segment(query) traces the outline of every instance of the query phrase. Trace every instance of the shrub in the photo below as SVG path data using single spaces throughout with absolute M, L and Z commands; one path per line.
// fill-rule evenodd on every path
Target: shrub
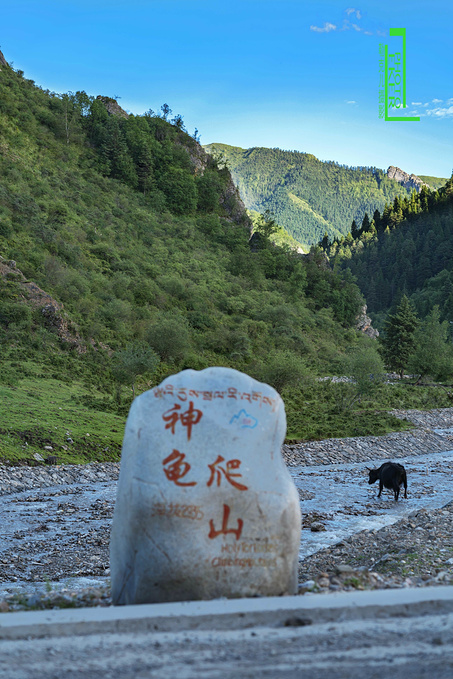
M 197 204 L 197 191 L 194 179 L 188 172 L 178 168 L 170 167 L 160 180 L 159 187 L 166 196 L 167 204 L 171 211 L 177 214 L 182 214 L 195 211 Z
M 185 324 L 184 320 L 176 317 L 163 317 L 152 325 L 145 336 L 149 344 L 157 353 L 163 361 L 170 360 L 176 361 L 184 359 L 190 347 L 190 337 L 188 329 Z
M 32 320 L 32 313 L 31 308 L 22 303 L 3 302 L 0 306 L 0 323 L 4 324 L 8 326 L 12 324 L 17 328 L 26 329 L 30 328 Z
M 116 352 L 114 356 L 112 372 L 116 380 L 123 384 L 129 384 L 132 388 L 134 398 L 135 396 L 135 383 L 138 376 L 147 373 L 153 373 L 159 363 L 159 359 L 155 352 L 149 347 L 142 343 L 135 343 L 127 346 L 126 349 Z
M 304 360 L 295 353 L 285 350 L 275 350 L 269 354 L 266 363 L 262 363 L 257 369 L 256 374 L 258 379 L 271 385 L 281 394 L 284 388 L 291 387 L 297 387 L 303 381 L 311 378 L 310 372 Z
M 223 188 L 223 183 L 217 172 L 207 169 L 203 175 L 197 179 L 198 199 L 197 205 L 199 210 L 206 212 L 211 212 L 215 210 L 219 207 L 219 196 Z

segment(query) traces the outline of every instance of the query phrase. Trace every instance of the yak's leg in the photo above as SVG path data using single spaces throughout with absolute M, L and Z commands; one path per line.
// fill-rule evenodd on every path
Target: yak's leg
M 380 478 L 379 483 L 379 493 L 377 497 L 380 498 L 383 488 L 383 482 Z

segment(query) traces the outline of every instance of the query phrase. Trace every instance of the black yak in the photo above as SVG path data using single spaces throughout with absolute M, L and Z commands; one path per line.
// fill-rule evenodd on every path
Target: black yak
M 380 497 L 383 487 L 393 490 L 395 501 L 398 501 L 400 488 L 403 484 L 405 490 L 404 497 L 407 498 L 407 477 L 405 467 L 398 463 L 386 462 L 378 469 L 371 469 L 367 468 L 369 472 L 369 484 L 372 484 L 379 480 L 379 491 L 378 498 Z

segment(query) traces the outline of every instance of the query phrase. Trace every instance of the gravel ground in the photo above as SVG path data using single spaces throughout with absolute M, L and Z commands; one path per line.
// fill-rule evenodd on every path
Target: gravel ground
M 299 580 L 301 592 L 323 592 L 360 589 L 375 589 L 428 586 L 453 584 L 453 502 L 438 510 L 422 510 L 410 514 L 408 518 L 378 530 L 366 530 L 304 559 L 299 565 Z
M 10 592 L 0 596 L 0 612 L 37 608 L 104 606 L 111 604 L 108 580 L 109 570 L 109 535 L 114 500 L 93 491 L 92 502 L 81 501 L 91 484 L 97 488 L 118 478 L 119 464 L 108 463 L 75 466 L 0 468 L 0 494 L 13 512 L 15 502 L 30 503 L 29 527 L 14 534 L 15 544 L 0 551 L 0 583 L 11 583 Z M 299 566 L 300 594 L 343 590 L 412 587 L 453 583 L 453 502 L 438 510 L 421 510 L 390 526 L 377 530 L 364 531 L 304 559 Z M 453 408 L 426 412 L 416 411 L 398 411 L 398 415 L 416 423 L 416 430 L 387 436 L 329 440 L 283 447 L 283 454 L 288 465 L 316 465 L 360 461 L 451 450 L 453 445 L 450 432 L 436 433 L 433 429 L 447 429 L 453 426 Z M 70 587 L 55 590 L 55 584 L 68 577 L 105 578 L 105 583 L 99 586 L 75 590 Z M 30 595 L 14 588 L 14 580 L 33 582 L 47 581 L 47 588 Z

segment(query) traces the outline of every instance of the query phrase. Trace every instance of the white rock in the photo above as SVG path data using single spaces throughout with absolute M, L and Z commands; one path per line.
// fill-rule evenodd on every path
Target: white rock
M 132 404 L 126 425 L 110 548 L 112 597 L 115 604 L 125 604 L 264 595 L 269 596 L 297 592 L 297 572 L 301 517 L 297 491 L 283 461 L 280 450 L 285 435 L 286 423 L 283 401 L 274 389 L 232 369 L 210 368 L 199 372 L 187 370 L 168 378 L 159 386 L 140 395 Z
M 316 584 L 314 580 L 309 580 L 300 584 L 298 588 L 300 590 L 298 591 L 305 590 L 303 591 L 308 591 L 312 590 L 315 586 Z

